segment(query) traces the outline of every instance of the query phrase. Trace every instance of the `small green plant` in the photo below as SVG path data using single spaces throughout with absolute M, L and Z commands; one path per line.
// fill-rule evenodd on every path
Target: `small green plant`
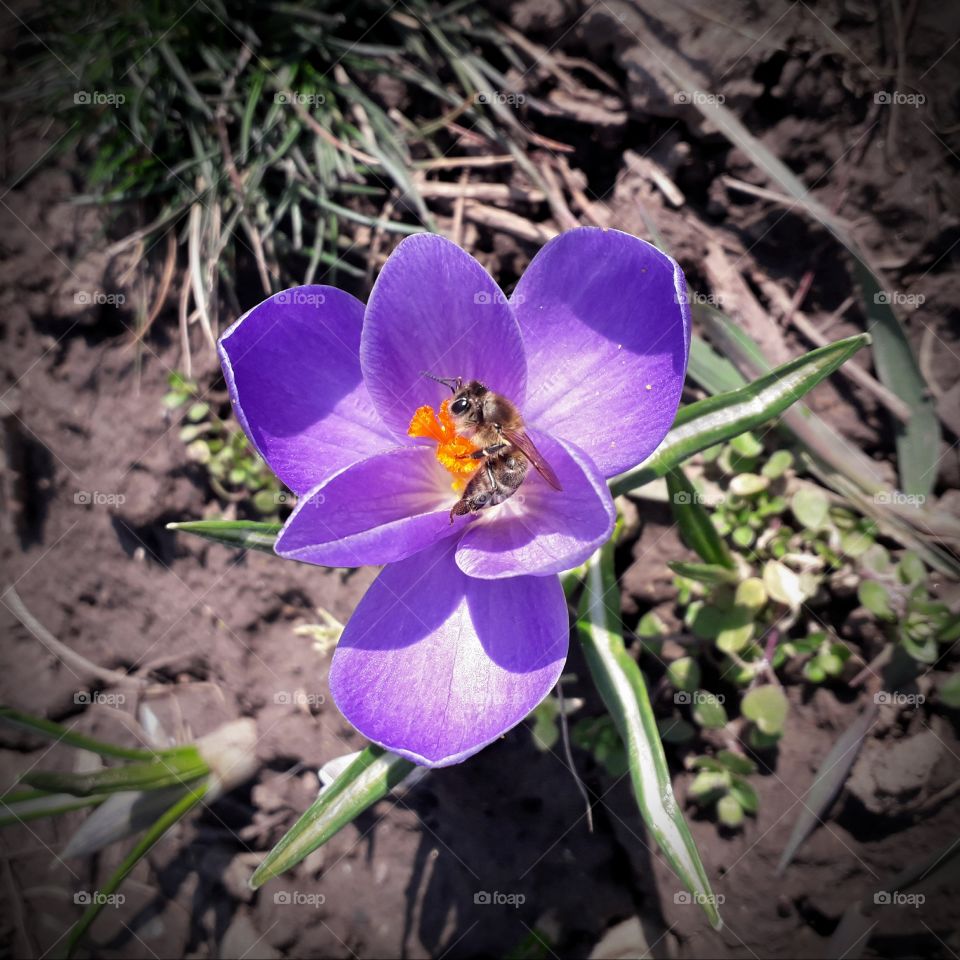
M 283 491 L 278 481 L 250 444 L 242 430 L 219 418 L 206 400 L 201 399 L 196 382 L 174 372 L 168 379 L 169 390 L 163 399 L 163 406 L 170 411 L 187 408 L 179 434 L 190 460 L 202 466 L 212 489 L 222 501 L 247 504 L 256 515 L 265 519 L 278 519 L 281 506 L 292 505 L 293 497 Z
M 954 643 L 960 636 L 960 616 L 953 614 L 947 605 L 931 598 L 927 585 L 928 571 L 919 556 L 911 552 L 905 552 L 895 564 L 881 545 L 875 545 L 868 558 L 869 567 L 864 573 L 871 578 L 860 581 L 857 590 L 858 601 L 882 624 L 889 639 L 903 648 L 910 657 L 923 664 L 933 664 L 939 659 L 941 645 Z
M 758 799 L 756 791 L 746 778 L 756 770 L 756 765 L 746 757 L 728 750 L 720 750 L 715 757 L 697 756 L 690 759 L 686 765 L 697 772 L 688 790 L 688 796 L 701 807 L 714 810 L 718 822 L 728 829 L 741 829 L 746 814 L 755 815 L 758 809 Z

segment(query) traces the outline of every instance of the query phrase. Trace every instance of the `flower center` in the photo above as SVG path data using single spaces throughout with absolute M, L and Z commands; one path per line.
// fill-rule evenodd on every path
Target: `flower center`
M 477 448 L 466 438 L 457 434 L 455 425 L 449 410 L 449 398 L 441 403 L 438 416 L 430 406 L 421 406 L 415 411 L 407 431 L 409 436 L 416 438 L 427 438 L 437 442 L 436 459 L 454 478 L 452 486 L 455 491 L 461 491 L 480 465 L 480 461 L 468 458 Z

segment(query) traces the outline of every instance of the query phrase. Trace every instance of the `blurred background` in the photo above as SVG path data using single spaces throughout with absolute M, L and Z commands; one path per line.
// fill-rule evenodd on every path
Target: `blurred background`
M 149 850 L 79 944 L 79 954 L 100 957 L 958 957 L 957 860 L 960 843 L 959 511 L 960 436 L 960 6 L 924 0 L 741 2 L 627 0 L 277 2 L 2 3 L 0 251 L 2 577 L 0 701 L 12 708 L 126 747 L 190 742 L 245 718 L 246 776 L 173 827 Z M 874 341 L 782 421 L 695 458 L 687 472 L 720 535 L 760 588 L 738 621 L 721 586 L 667 565 L 698 560 L 678 533 L 667 488 L 653 483 L 619 504 L 626 524 L 616 550 L 625 639 L 646 675 L 672 775 L 727 925 L 714 932 L 648 837 L 631 794 L 623 749 L 572 644 L 563 707 L 552 697 L 532 718 L 466 764 L 409 780 L 285 876 L 254 893 L 248 875 L 318 793 L 322 765 L 364 745 L 331 704 L 326 679 L 332 645 L 376 571 L 321 569 L 205 542 L 166 528 L 173 521 L 219 517 L 281 523 L 294 503 L 248 446 L 231 412 L 214 347 L 217 334 L 267 295 L 298 283 L 336 284 L 364 300 L 389 251 L 406 234 L 436 230 L 467 248 L 509 292 L 536 250 L 560 231 L 582 224 L 617 228 L 655 242 L 680 262 L 689 280 L 696 335 L 685 401 L 730 389 L 826 342 L 867 330 Z M 62 952 L 67 931 L 131 849 L 132 839 L 76 837 L 87 810 L 33 820 L 8 810 L 0 841 L 0 955 L 41 958 Z M 0 726 L 1 790 L 31 771 L 95 772 L 90 754 L 22 727 Z M 789 708 L 764 730 L 742 705 L 755 663 L 771 655 Z M 593 803 L 593 832 L 562 748 L 561 713 L 569 724 L 575 766 Z M 710 758 L 743 743 L 745 766 L 723 770 Z

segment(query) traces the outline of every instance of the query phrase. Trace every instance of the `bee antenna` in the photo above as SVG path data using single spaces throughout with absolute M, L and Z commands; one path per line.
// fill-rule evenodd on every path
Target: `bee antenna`
M 451 392 L 456 393 L 462 383 L 462 378 L 440 378 L 426 371 L 422 371 L 421 375 L 429 378 L 451 389 Z

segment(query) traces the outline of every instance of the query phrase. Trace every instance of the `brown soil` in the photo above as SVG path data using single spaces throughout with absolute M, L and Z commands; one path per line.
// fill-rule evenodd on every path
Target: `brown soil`
M 137 707 L 147 702 L 170 734 L 199 735 L 242 715 L 258 723 L 257 776 L 164 838 L 132 874 L 123 907 L 107 908 L 92 933 L 90 952 L 102 957 L 505 957 L 528 943 L 534 928 L 549 936 L 552 956 L 585 957 L 610 927 L 638 914 L 657 957 L 822 957 L 845 908 L 884 886 L 894 873 L 933 854 L 960 832 L 957 803 L 936 804 L 925 814 L 903 813 L 959 778 L 960 753 L 955 722 L 927 710 L 882 712 L 867 744 L 883 748 L 932 731 L 941 747 L 927 776 L 884 808 L 845 790 L 782 879 L 773 873 L 814 770 L 869 697 L 851 690 L 788 688 L 794 706 L 787 734 L 757 780 L 761 812 L 739 835 L 724 834 L 688 807 L 694 837 L 724 905 L 725 931 L 713 933 L 696 907 L 675 902 L 676 881 L 644 832 L 626 780 L 614 781 L 581 751 L 574 758 L 596 803 L 593 835 L 560 750 L 538 753 L 523 726 L 463 766 L 429 774 L 365 814 L 289 875 L 255 895 L 244 886 L 251 870 L 316 793 L 320 765 L 363 744 L 324 697 L 329 659 L 293 630 L 324 608 L 345 622 L 375 572 L 340 573 L 229 550 L 165 531 L 165 523 L 222 511 L 161 405 L 168 374 L 181 363 L 174 306 L 138 344 L 128 308 L 79 302 L 77 293 L 123 290 L 123 265 L 106 256 L 102 212 L 67 204 L 78 184 L 75 160 L 44 164 L 0 200 L 2 371 L 0 402 L 4 438 L 2 579 L 53 634 L 93 663 L 150 679 L 150 693 L 117 705 L 76 703 L 98 680 L 50 655 L 2 606 L 1 701 L 106 738 L 142 743 Z M 932 379 L 945 390 L 956 380 L 958 276 L 957 58 L 945 54 L 960 26 L 960 7 L 911 4 L 908 73 L 928 98 L 926 111 L 903 106 L 892 143 L 889 114 L 874 109 L 873 91 L 888 88 L 893 61 L 887 9 L 714 4 L 708 17 L 680 4 L 605 2 L 591 5 L 525 0 L 504 12 L 523 33 L 557 52 L 586 57 L 612 75 L 621 93 L 593 122 L 524 115 L 540 133 L 575 147 L 568 159 L 611 224 L 646 236 L 643 213 L 657 225 L 697 289 L 709 290 L 702 266 L 710 237 L 792 293 L 808 269 L 815 275 L 804 309 L 813 319 L 826 319 L 853 288 L 847 261 L 832 241 L 801 217 L 722 187 L 720 176 L 764 183 L 749 161 L 675 98 L 651 50 L 660 43 L 682 55 L 768 145 L 847 220 L 863 221 L 863 238 L 902 286 L 927 298 L 908 326 L 916 347 L 930 348 Z M 0 952 L 7 956 L 47 956 L 80 913 L 73 893 L 100 887 L 123 854 L 119 844 L 93 861 L 57 857 L 83 814 L 0 832 L 3 871 Z M 923 887 L 924 905 L 879 909 L 866 956 L 957 956 L 957 885 L 944 870 Z M 644 503 L 642 529 L 620 554 L 626 624 L 656 606 L 671 623 L 668 560 L 686 556 L 665 512 Z M 881 463 L 892 462 L 889 422 L 877 403 L 841 382 L 820 388 L 810 405 Z M 33 766 L 71 770 L 75 753 L 0 727 L 3 786 Z M 477 253 L 507 283 L 520 272 L 536 246 L 480 229 Z M 40 159 L 53 137 L 39 122 L 8 139 L 4 166 L 18 175 Z M 655 156 L 687 198 L 677 211 L 624 158 L 627 153 Z M 955 437 L 947 435 L 938 489 L 955 486 L 960 472 Z M 832 338 L 864 328 L 856 305 L 824 332 Z M 480 890 L 524 895 L 520 907 L 477 905 Z M 195 375 L 212 383 L 215 364 L 198 338 Z M 679 750 L 668 748 L 681 803 L 689 782 Z M 587 715 L 601 710 L 587 682 L 575 682 L 566 693 L 585 698 Z M 857 624 L 838 607 L 836 625 L 853 644 L 863 639 Z M 310 710 L 276 700 L 298 690 L 318 701 Z M 792 332 L 779 345 L 790 354 L 810 346 Z M 586 666 L 574 649 L 568 671 L 586 680 Z M 545 98 L 550 83 L 535 74 L 524 81 Z M 301 904 L 277 902 L 276 892 L 296 892 Z

